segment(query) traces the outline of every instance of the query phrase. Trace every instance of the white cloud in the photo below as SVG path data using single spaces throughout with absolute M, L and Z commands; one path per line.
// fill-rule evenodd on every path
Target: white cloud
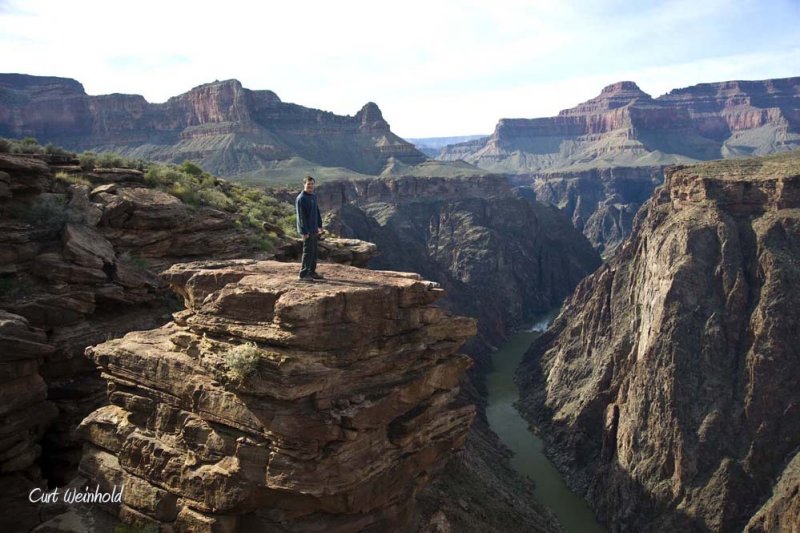
M 628 0 L 577 1 L 501 0 L 493 3 L 477 0 L 408 1 L 401 3 L 379 3 L 356 0 L 254 3 L 236 0 L 221 3 L 142 0 L 128 3 L 91 0 L 57 2 L 33 0 L 0 3 L 0 43 L 15 50 L 3 55 L 0 71 L 71 77 L 82 82 L 90 94 L 124 92 L 141 94 L 155 103 L 214 79 L 238 78 L 248 88 L 274 90 L 283 100 L 351 115 L 367 101 L 376 101 L 395 130 L 406 136 L 447 135 L 490 132 L 500 116 L 545 116 L 597 94 L 604 84 L 630 78 L 656 95 L 669 89 L 705 81 L 798 75 L 799 7 L 794 0 L 743 1 L 739 2 L 673 0 L 632 5 Z M 755 31 L 768 26 L 771 32 Z

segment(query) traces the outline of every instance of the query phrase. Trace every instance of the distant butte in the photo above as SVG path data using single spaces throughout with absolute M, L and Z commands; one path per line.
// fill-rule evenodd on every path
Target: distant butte
M 140 95 L 115 94 L 90 97 L 79 82 L 66 78 L 32 76 L 20 74 L 0 74 L 0 136 L 13 137 L 33 136 L 43 143 L 51 143 L 75 150 L 112 151 L 135 157 L 168 162 L 196 161 L 206 170 L 225 177 L 262 178 L 277 167 L 288 166 L 301 173 L 315 167 L 341 167 L 345 173 L 375 175 L 381 172 L 390 157 L 410 165 L 428 159 L 411 144 L 393 134 L 376 103 L 369 102 L 353 116 L 340 116 L 329 112 L 284 102 L 272 91 L 247 89 L 236 79 L 203 84 L 159 104 L 149 103 Z

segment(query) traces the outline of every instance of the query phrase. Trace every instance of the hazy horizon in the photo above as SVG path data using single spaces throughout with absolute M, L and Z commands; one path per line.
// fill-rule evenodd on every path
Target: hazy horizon
M 405 138 L 453 137 L 491 133 L 500 118 L 548 117 L 597 95 L 604 85 L 625 80 L 633 81 L 654 98 L 675 88 L 720 81 L 780 78 L 800 75 L 800 3 L 789 0 L 723 2 L 716 0 L 701 3 L 685 0 L 653 2 L 644 7 L 614 0 L 551 3 L 510 0 L 491 6 L 472 0 L 429 3 L 413 0 L 391 11 L 358 1 L 258 6 L 232 0 L 223 8 L 201 9 L 148 0 L 129 5 L 91 1 L 53 4 L 42 0 L 0 0 L 0 42 L 15 53 L 3 55 L 0 71 L 73 78 L 82 83 L 89 94 L 129 93 L 142 95 L 154 104 L 214 80 L 237 78 L 248 89 L 275 91 L 283 101 L 351 116 L 370 100 L 378 104 L 395 133 Z

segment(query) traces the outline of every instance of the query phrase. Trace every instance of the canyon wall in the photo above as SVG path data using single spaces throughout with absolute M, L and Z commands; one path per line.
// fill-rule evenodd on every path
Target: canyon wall
M 0 392 L 5 407 L 0 410 L 6 429 L 0 437 L 1 472 L 0 482 L 0 524 L 24 530 L 42 520 L 42 506 L 24 506 L 29 491 L 38 486 L 62 486 L 75 477 L 83 443 L 74 433 L 81 420 L 104 401 L 106 387 L 94 363 L 83 356 L 85 348 L 135 329 L 149 329 L 164 324 L 181 305 L 156 273 L 176 262 L 202 258 L 263 257 L 298 258 L 298 241 L 282 236 L 273 252 L 265 252 L 260 245 L 263 229 L 237 224 L 238 214 L 206 206 L 192 206 L 146 182 L 141 171 L 129 169 L 99 169 L 84 172 L 73 165 L 51 165 L 53 158 L 0 154 L 0 347 Z M 331 240 L 321 252 L 321 256 L 336 261 L 364 265 L 375 252 L 375 246 L 364 242 Z M 213 188 L 220 194 L 231 185 L 217 179 Z
M 438 157 L 446 161 L 464 160 L 486 170 L 513 174 L 517 185 L 530 185 L 540 194 L 539 199 L 560 206 L 606 258 L 629 232 L 632 215 L 662 179 L 661 171 L 667 165 L 714 159 L 760 155 L 800 148 L 800 77 L 770 80 L 706 83 L 676 90 L 654 99 L 630 82 L 620 82 L 605 87 L 598 96 L 552 117 L 529 119 L 501 119 L 492 135 L 482 139 L 446 146 Z
M 548 452 L 611 530 L 758 531 L 790 530 L 797 515 L 797 452 L 800 442 L 800 357 L 797 331 L 800 275 L 800 153 L 791 153 L 760 158 L 720 161 L 667 169 L 665 182 L 639 212 L 632 233 L 611 260 L 577 286 L 552 327 L 531 348 L 518 374 L 524 412 L 546 439 Z
M 342 167 L 352 173 L 379 174 L 391 156 L 405 163 L 420 163 L 428 158 L 412 145 L 393 134 L 376 104 L 367 102 L 354 116 L 344 116 L 283 102 L 273 91 L 245 89 L 238 80 L 217 81 L 199 86 L 159 104 L 148 103 L 142 96 L 121 94 L 87 96 L 81 84 L 72 79 L 0 73 L 0 136 L 13 137 L 33 136 L 42 143 L 52 143 L 73 150 L 110 151 L 149 160 L 180 163 L 185 160 L 197 161 L 207 171 L 226 177 L 245 176 L 252 178 L 264 177 L 275 165 L 296 168 L 297 173 L 309 172 L 313 166 Z
M 499 344 L 513 328 L 523 325 L 535 315 L 556 306 L 577 284 L 579 280 L 599 265 L 599 257 L 586 240 L 555 208 L 533 201 L 517 193 L 503 175 L 489 175 L 449 178 L 424 178 L 406 177 L 328 182 L 318 186 L 319 203 L 329 215 L 330 227 L 340 234 L 377 243 L 379 252 L 370 267 L 414 271 L 441 284 L 448 292 L 442 303 L 454 312 L 478 318 L 479 335 L 469 346 L 470 354 L 486 353 L 488 347 Z

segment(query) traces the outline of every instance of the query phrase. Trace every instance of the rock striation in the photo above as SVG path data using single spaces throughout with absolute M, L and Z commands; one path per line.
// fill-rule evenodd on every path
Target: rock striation
M 760 155 L 800 148 L 800 77 L 758 81 L 735 81 L 701 84 L 676 90 L 654 99 L 629 80 L 606 86 L 598 96 L 552 117 L 529 119 L 500 119 L 492 136 L 444 147 L 438 157 L 446 161 L 464 160 L 488 171 L 515 174 L 517 184 L 533 186 L 542 200 L 559 205 L 606 258 L 628 233 L 631 216 L 662 180 L 661 172 L 665 166 L 712 159 Z M 643 192 L 645 198 L 626 202 L 627 197 L 640 197 Z M 579 200 L 581 204 L 577 214 L 575 204 Z M 598 199 L 597 192 L 608 191 Z
M 231 260 L 175 264 L 162 276 L 185 301 L 186 309 L 175 314 L 175 320 L 159 328 L 131 333 L 87 349 L 108 382 L 108 404 L 92 413 L 81 424 L 80 433 L 87 442 L 80 470 L 93 482 L 124 487 L 119 516 L 125 523 L 158 526 L 174 531 L 415 531 L 415 496 L 466 437 L 475 408 L 457 401 L 459 379 L 471 363 L 469 358 L 457 353 L 462 343 L 476 332 L 475 320 L 451 315 L 433 304 L 445 291 L 415 274 L 367 270 L 336 264 L 319 265 L 326 282 L 310 284 L 297 281 L 295 265 L 271 261 Z
M 47 342 L 47 337 L 44 331 L 31 327 L 24 317 L 0 309 L 0 504 L 4 518 L 0 522 L 15 531 L 26 531 L 38 523 L 39 512 L 28 500 L 29 491 L 38 488 L 45 491 L 47 485 L 37 461 L 41 454 L 41 438 L 57 414 L 57 407 L 47 399 L 47 385 L 38 370 L 42 359 L 54 352 L 54 347 Z
M 445 147 L 440 154 L 440 159 L 448 160 L 463 159 L 487 170 L 520 174 L 550 171 L 580 171 L 593 168 L 653 166 L 745 155 L 758 155 L 791 149 L 800 143 L 800 107 L 796 101 L 800 90 L 800 77 L 758 81 L 737 81 L 701 84 L 676 90 L 654 99 L 629 80 L 606 86 L 598 96 L 572 108 L 563 110 L 555 117 L 528 119 L 500 119 L 492 136 Z
M 65 176 L 65 167 L 54 166 L 52 158 L 0 154 L 0 311 L 9 317 L 2 322 L 16 333 L 3 348 L 0 363 L 0 395 L 10 394 L 21 403 L 8 402 L 8 411 L 1 414 L 11 434 L 0 438 L 0 456 L 7 452 L 9 461 L 27 468 L 27 458 L 52 487 L 65 485 L 75 476 L 83 445 L 74 432 L 81 420 L 105 401 L 105 386 L 94 364 L 83 356 L 86 347 L 133 330 L 151 329 L 165 323 L 180 304 L 156 273 L 177 262 L 201 258 L 278 257 L 289 260 L 300 255 L 297 241 L 284 235 L 273 254 L 259 249 L 254 239 L 265 233 L 260 229 L 236 224 L 236 213 L 200 206 L 191 206 L 147 183 L 140 171 L 129 169 L 99 169 Z M 320 255 L 329 260 L 361 265 L 374 255 L 375 245 L 358 241 L 331 239 Z M 0 525 L 36 524 L 41 508 L 17 510 L 13 505 L 0 505 Z M 26 493 L 39 485 L 41 476 L 19 477 L 15 490 Z M 22 338 L 40 343 L 40 353 L 22 351 Z M 43 405 L 33 403 L 40 395 L 48 399 Z M 2 442 L 12 447 L 2 450 Z M 18 420 L 30 414 L 30 420 Z
M 762 531 L 794 530 L 798 509 L 796 455 L 800 440 L 800 357 L 797 331 L 800 273 L 800 153 L 796 152 L 759 158 L 719 161 L 667 169 L 665 182 L 639 212 L 632 233 L 612 259 L 577 287 L 551 329 L 533 344 L 518 374 L 525 411 L 547 440 L 549 452 L 611 530 Z
M 486 348 L 500 343 L 513 328 L 521 326 L 535 314 L 552 308 L 571 292 L 580 280 L 599 265 L 599 257 L 586 240 L 556 209 L 534 201 L 515 190 L 503 175 L 486 175 L 442 178 L 401 177 L 366 180 L 333 181 L 320 184 L 317 191 L 320 204 L 330 215 L 330 227 L 339 234 L 376 243 L 380 252 L 369 264 L 374 268 L 414 271 L 441 284 L 448 292 L 442 303 L 455 313 L 478 318 L 479 336 L 467 347 L 471 354 L 487 353 Z
M 198 162 L 207 172 L 226 177 L 263 178 L 278 166 L 295 168 L 294 176 L 315 166 L 343 167 L 352 173 L 379 174 L 391 156 L 405 163 L 420 163 L 428 158 L 412 145 L 393 134 L 376 103 L 369 102 L 353 116 L 344 116 L 283 102 L 273 91 L 245 89 L 238 80 L 217 81 L 196 87 L 161 104 L 148 103 L 142 96 L 121 94 L 88 96 L 81 84 L 72 79 L 0 73 L 0 136 L 15 137 L 33 136 L 43 143 L 49 142 L 75 150 L 111 151 L 144 159 L 179 163 L 188 159 Z
M 662 182 L 663 170 L 662 166 L 644 167 L 622 167 L 600 168 L 576 172 L 550 172 L 529 176 L 517 176 L 511 181 L 518 186 L 531 189 L 535 194 L 535 199 L 540 202 L 553 205 L 570 218 L 575 228 L 582 232 L 603 258 L 609 258 L 630 233 L 635 215 L 639 208 L 650 196 L 656 186 Z

